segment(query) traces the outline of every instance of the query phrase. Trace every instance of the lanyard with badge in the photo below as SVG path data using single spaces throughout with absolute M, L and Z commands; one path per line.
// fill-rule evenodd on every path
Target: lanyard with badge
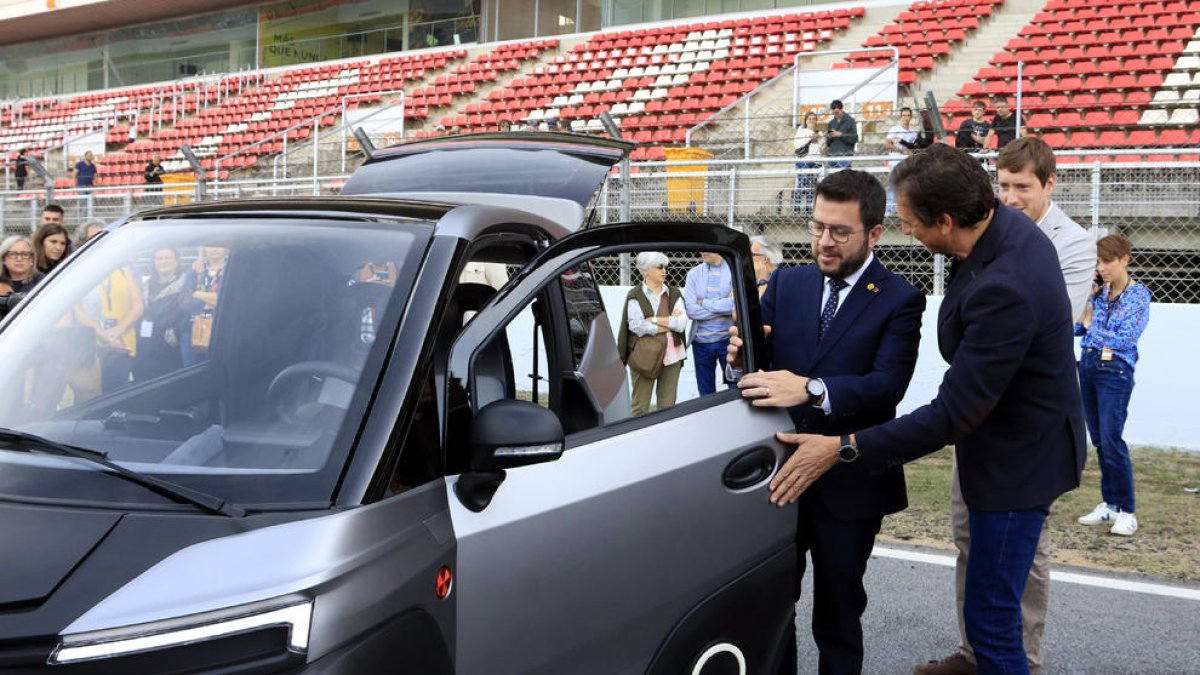
M 1111 322 L 1113 314 L 1131 283 L 1133 283 L 1131 279 L 1124 290 L 1114 298 L 1106 298 L 1106 303 L 1103 327 L 1105 334 L 1109 332 Z M 1108 346 L 1102 346 L 1100 359 L 1103 361 L 1112 361 L 1114 357 L 1114 352 L 1112 348 Z M 1111 284 L 1109 287 L 1109 293 L 1111 293 Z

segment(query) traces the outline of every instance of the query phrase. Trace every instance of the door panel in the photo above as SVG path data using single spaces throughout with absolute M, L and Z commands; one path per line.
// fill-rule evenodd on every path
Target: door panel
M 451 513 L 459 546 L 459 644 L 457 662 L 459 673 L 643 673 L 674 627 L 700 602 L 765 560 L 792 547 L 796 515 L 793 506 L 781 510 L 768 504 L 764 480 L 743 490 L 729 490 L 721 481 L 728 464 L 745 451 L 762 446 L 774 448 L 777 467 L 785 451 L 773 435 L 791 426 L 785 411 L 752 409 L 732 393 L 704 399 L 587 434 L 594 439 L 572 448 L 555 462 L 510 470 L 490 505 L 480 513 L 469 512 L 451 495 Z M 790 612 L 791 582 L 789 573 L 771 581 Z M 747 652 L 748 672 L 765 672 L 771 655 Z

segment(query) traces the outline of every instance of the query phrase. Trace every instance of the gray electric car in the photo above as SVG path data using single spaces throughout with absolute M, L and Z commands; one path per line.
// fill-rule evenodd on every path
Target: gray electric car
M 693 223 L 597 224 L 588 206 L 608 173 L 632 147 L 621 141 L 556 134 L 483 134 L 411 143 L 375 153 L 336 197 L 193 204 L 145 212 L 105 230 L 19 304 L 0 327 L 0 673 L 625 673 L 704 674 L 773 672 L 791 633 L 795 511 L 771 507 L 764 487 L 785 454 L 773 434 L 791 426 L 784 411 L 752 408 L 727 389 L 632 418 L 627 372 L 618 355 L 612 321 L 597 276 L 639 250 L 718 251 L 733 265 L 737 313 L 751 369 L 766 356 L 747 238 L 724 226 Z M 460 279 L 468 264 L 502 264 L 511 276 L 500 288 Z

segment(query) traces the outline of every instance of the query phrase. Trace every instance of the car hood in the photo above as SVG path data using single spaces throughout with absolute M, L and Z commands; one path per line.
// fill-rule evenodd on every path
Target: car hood
M 5 572 L 0 575 L 0 611 L 41 603 L 111 530 L 120 518 L 119 514 L 99 512 L 52 510 L 5 505 L 0 510 L 0 544 L 5 551 L 3 566 Z
M 497 195 L 540 197 L 569 201 L 584 209 L 604 182 L 611 168 L 627 156 L 637 144 L 617 139 L 551 132 L 508 132 L 448 136 L 411 142 L 378 151 L 349 178 L 342 191 L 342 195 L 380 195 L 399 196 L 436 194 L 439 199 L 461 203 L 492 203 Z M 571 223 L 574 230 L 581 223 Z

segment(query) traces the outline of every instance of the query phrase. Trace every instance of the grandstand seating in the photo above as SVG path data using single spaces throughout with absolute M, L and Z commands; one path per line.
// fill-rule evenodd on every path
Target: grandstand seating
M 1200 0 L 1050 0 L 1041 12 L 957 93 L 963 98 L 947 103 L 948 127 L 956 129 L 966 117 L 971 98 L 1000 95 L 1013 98 L 1020 86 L 1027 127 L 1056 148 L 1148 148 L 1200 144 L 1196 112 L 1200 89 L 1200 42 L 1195 41 L 1200 25 Z
M 406 99 L 406 116 L 423 118 L 427 116 L 430 108 L 440 108 L 453 105 L 457 99 L 475 94 L 477 86 L 486 86 L 497 81 L 501 76 L 518 70 L 527 62 L 540 59 L 544 51 L 557 48 L 559 40 L 549 39 L 526 42 L 501 44 L 495 49 L 481 53 L 466 63 L 458 66 L 450 73 L 435 77 L 429 85 L 413 90 Z M 488 111 L 470 103 L 464 111 L 469 114 Z
M 981 23 L 992 15 L 994 7 L 1003 4 L 1003 0 L 919 0 L 901 12 L 893 22 L 883 27 L 880 32 L 868 38 L 861 46 L 877 49 L 873 51 L 850 53 L 843 64 L 834 67 L 874 67 L 887 65 L 892 59 L 891 55 L 877 48 L 894 47 L 899 51 L 900 84 L 914 84 L 919 74 L 932 70 L 936 61 L 946 58 L 954 47 L 966 39 L 967 35 L 979 28 Z
M 332 126 L 346 96 L 355 96 L 361 101 L 378 101 L 382 92 L 398 90 L 407 82 L 421 82 L 428 74 L 466 56 L 465 49 L 394 56 L 372 61 L 327 64 L 287 70 L 282 75 L 180 122 L 173 127 L 155 132 L 145 139 L 131 143 L 121 152 L 109 153 L 100 162 L 97 185 L 120 185 L 140 182 L 142 169 L 153 153 L 161 153 L 167 172 L 186 171 L 190 168 L 177 151 L 181 144 L 188 144 L 209 171 L 218 170 L 215 160 L 240 150 L 245 152 L 222 162 L 217 178 L 227 179 L 231 170 L 254 165 L 260 156 L 282 152 L 284 130 L 289 140 L 305 140 L 311 135 L 311 122 L 295 129 L 300 124 L 318 117 L 320 126 Z M 70 187 L 69 179 L 62 187 Z
M 152 111 L 159 117 L 171 120 L 216 99 L 219 92 L 238 92 L 252 77 L 234 74 L 211 83 L 197 80 L 143 87 L 121 89 L 55 98 L 30 99 L 4 108 L 0 113 L 0 153 L 14 153 L 21 148 L 36 152 L 61 146 L 66 139 L 108 128 L 110 142 L 116 135 L 116 129 L 121 131 L 120 143 L 129 140 L 129 125 L 137 123 L 140 132 L 148 132 L 152 123 Z M 127 120 L 126 124 L 119 124 L 119 120 Z
M 814 50 L 866 13 L 860 8 L 735 19 L 601 33 L 502 87 L 496 87 L 478 104 L 441 119 L 441 126 L 466 130 L 495 130 L 505 123 L 543 122 L 553 119 L 572 131 L 601 132 L 600 113 L 607 111 L 633 139 L 646 144 L 635 152 L 635 158 L 663 157 L 662 145 L 682 143 L 687 129 L 791 65 L 796 54 Z
M 866 14 L 862 8 L 840 9 L 698 21 L 600 32 L 558 54 L 559 38 L 515 41 L 484 48 L 467 62 L 465 49 L 430 50 L 224 77 L 218 98 L 209 79 L 0 104 L 0 152 L 12 157 L 20 146 L 35 152 L 60 146 L 68 136 L 106 129 L 109 152 L 99 159 L 98 186 L 141 184 L 141 170 L 152 154 L 160 154 L 168 171 L 189 170 L 178 151 L 185 142 L 220 179 L 282 149 L 285 140 L 305 140 L 317 126 L 333 126 L 342 109 L 372 104 L 402 88 L 405 92 L 405 117 L 427 124 L 416 136 L 435 134 L 434 119 L 446 128 L 477 131 L 555 120 L 563 129 L 601 133 L 600 112 L 609 112 L 627 136 L 641 143 L 633 159 L 661 159 L 665 146 L 682 144 L 687 130 L 792 65 L 798 54 L 817 50 Z M 1056 148 L 1144 148 L 1148 159 L 1157 148 L 1200 145 L 1200 0 L 1047 0 L 1044 8 L 945 105 L 947 128 L 959 127 L 974 97 L 1014 96 L 1020 84 L 1026 125 Z M 900 81 L 911 84 L 955 52 L 955 47 L 984 25 L 1003 0 L 918 0 L 862 43 L 865 48 L 896 47 L 900 55 Z M 852 53 L 834 67 L 879 67 L 892 57 L 875 50 Z

